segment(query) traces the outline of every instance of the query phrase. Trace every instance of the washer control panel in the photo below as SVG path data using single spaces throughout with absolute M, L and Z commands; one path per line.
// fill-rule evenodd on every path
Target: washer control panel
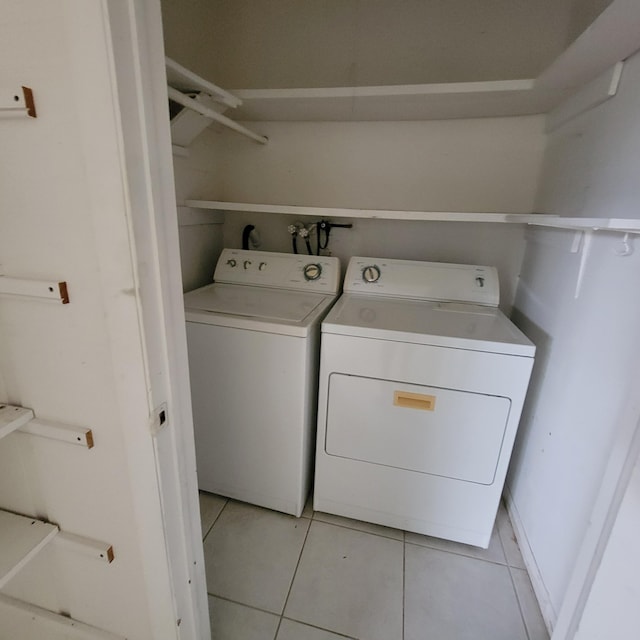
M 349 263 L 344 282 L 344 292 L 411 298 L 412 299 L 471 303 L 489 306 L 497 306 L 499 302 L 499 282 L 496 267 L 364 257 L 352 257 Z
M 340 264 L 338 258 L 331 257 L 233 249 L 224 249 L 218 261 L 213 280 L 217 282 L 310 291 L 335 294 L 340 290 Z

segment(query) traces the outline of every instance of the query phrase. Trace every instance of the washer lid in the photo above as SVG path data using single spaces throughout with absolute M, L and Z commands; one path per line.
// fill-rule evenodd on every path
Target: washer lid
M 288 290 L 268 289 L 261 287 L 230 285 L 217 283 L 189 293 L 185 295 L 185 308 L 202 311 L 293 323 L 301 323 L 325 300 L 325 296 L 321 294 L 293 292 Z
M 353 294 L 344 294 L 326 317 L 322 325 L 322 332 L 326 333 L 414 343 L 533 357 L 536 349 L 532 342 L 497 308 L 468 304 L 414 300 Z

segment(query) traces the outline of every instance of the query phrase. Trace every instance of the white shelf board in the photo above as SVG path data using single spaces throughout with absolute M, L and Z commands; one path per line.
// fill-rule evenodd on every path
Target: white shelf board
M 618 62 L 624 60 L 636 52 L 640 44 L 639 38 L 640 28 L 640 2 L 636 0 L 614 0 L 582 34 L 545 70 L 538 77 L 535 84 L 537 88 L 557 89 L 576 88 L 590 81 Z
M 0 402 L 0 439 L 25 425 L 34 418 L 34 414 L 32 410 L 21 407 L 8 405 Z
M 222 211 L 242 211 L 260 213 L 285 214 L 299 216 L 310 216 L 318 218 L 355 218 L 428 221 L 498 223 L 522 223 L 527 222 L 539 215 L 508 213 L 476 212 L 447 212 L 396 210 L 341 208 L 312 207 L 293 205 L 279 205 L 197 200 L 186 200 L 185 205 L 189 207 Z
M 0 510 L 0 589 L 4 587 L 35 555 L 55 537 L 58 532 L 58 527 L 50 523 Z
M 590 26 L 546 69 L 536 79 L 497 80 L 477 82 L 351 87 L 257 89 L 239 88 L 229 94 L 242 102 L 235 113 L 234 119 L 248 121 L 394 121 L 516 116 L 547 113 L 557 107 L 579 87 L 599 76 L 614 64 L 627 58 L 638 49 L 640 26 L 640 2 L 636 0 L 614 0 Z M 170 85 L 184 88 L 200 78 L 180 66 L 181 79 L 172 78 L 178 64 L 167 60 Z
M 613 231 L 625 233 L 640 234 L 640 220 L 619 218 L 586 218 L 549 216 L 540 214 L 536 214 L 529 219 L 525 221 L 529 224 L 548 227 L 578 230 Z
M 296 205 L 282 205 L 201 200 L 185 200 L 184 205 L 188 207 L 223 212 L 249 212 L 294 215 L 299 217 L 308 216 L 319 218 L 355 218 L 455 222 L 501 223 L 515 223 L 568 229 L 614 231 L 629 233 L 640 233 L 640 220 L 619 218 L 592 218 L 562 217 L 550 214 L 532 213 L 459 212 L 367 209 L 316 207 L 311 207 Z
M 561 89 L 536 86 L 535 79 L 521 80 L 386 86 L 276 89 L 240 89 L 233 92 L 243 102 L 235 113 L 235 119 L 249 121 L 399 121 L 513 116 L 546 113 L 560 103 L 567 94 Z

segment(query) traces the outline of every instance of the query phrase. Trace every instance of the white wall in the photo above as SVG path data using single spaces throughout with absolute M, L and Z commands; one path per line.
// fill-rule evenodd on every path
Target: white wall
M 179 234 L 183 289 L 186 292 L 211 282 L 216 262 L 222 248 L 222 226 L 223 218 L 212 213 L 205 215 L 181 205 L 186 199 L 193 198 L 204 191 L 219 193 L 221 176 L 221 155 L 217 147 L 219 133 L 212 127 L 202 132 L 189 147 L 187 157 L 174 155 L 174 167 L 176 194 L 178 208 Z
M 5 275 L 67 281 L 71 302 L 67 305 L 0 297 L 0 378 L 4 380 L 3 400 L 33 408 L 38 417 L 92 428 L 96 447 L 89 450 L 52 440 L 13 434 L 0 442 L 0 507 L 52 520 L 64 531 L 111 543 L 116 557 L 112 565 L 51 545 L 6 588 L 5 592 L 135 640 L 176 638 L 176 626 L 149 419 L 148 380 L 141 331 L 135 260 L 132 254 L 129 204 L 110 47 L 107 3 L 82 0 L 6 0 L 0 25 L 0 74 L 6 87 L 30 86 L 34 90 L 38 119 L 1 119 L 3 164 L 0 181 L 3 203 L 0 213 L 0 262 Z M 10 611 L 0 609 L 0 637 Z M 30 640 L 29 617 L 18 637 Z
M 232 132 L 222 133 L 220 141 L 224 162 L 221 168 L 221 187 L 204 190 L 200 195 L 204 198 L 234 201 L 315 206 L 448 211 L 531 212 L 544 145 L 542 117 L 529 117 L 417 122 L 296 122 L 262 122 L 253 124 L 254 130 L 269 137 L 268 145 L 259 145 Z
M 514 320 L 537 346 L 536 363 L 513 457 L 507 484 L 528 544 L 547 591 L 550 608 L 546 617 L 553 621 L 561 606 L 619 425 L 623 403 L 631 391 L 630 378 L 638 351 L 637 321 L 640 316 L 640 299 L 628 293 L 634 289 L 640 267 L 640 254 L 620 258 L 615 253 L 621 239 L 614 234 L 594 236 L 579 296 L 575 299 L 581 257 L 581 253 L 570 253 L 575 234 L 568 231 L 539 231 L 530 234 L 515 303 Z
M 599 640 L 603 638 L 634 638 L 640 628 L 640 610 L 637 605 L 640 600 L 640 554 L 637 543 L 638 529 L 640 525 L 640 464 L 636 462 L 635 468 L 621 504 L 614 526 L 580 623 L 576 640 Z
M 640 264 L 637 237 L 630 238 L 634 254 L 624 257 L 615 254 L 623 249 L 620 233 L 595 233 L 585 265 L 583 284 L 576 296 L 583 250 L 572 253 L 573 231 L 543 230 L 530 234 L 515 304 L 515 321 L 538 346 L 536 364 L 508 480 L 512 503 L 521 525 L 522 544 L 528 548 L 547 620 L 553 623 L 559 611 L 587 528 L 602 478 L 618 434 L 628 430 L 626 407 L 635 393 L 633 364 L 640 353 L 637 327 L 640 316 L 640 300 L 636 294 Z M 637 169 L 640 164 L 640 120 L 638 116 L 640 59 L 638 55 L 626 66 L 618 96 L 561 128 L 549 137 L 538 201 L 542 211 L 564 215 L 635 218 L 639 216 Z

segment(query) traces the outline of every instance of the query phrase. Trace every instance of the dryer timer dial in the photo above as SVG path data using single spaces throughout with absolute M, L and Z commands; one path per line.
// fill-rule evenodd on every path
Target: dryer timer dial
M 307 281 L 314 281 L 321 277 L 322 270 L 322 266 L 318 263 L 307 263 L 303 268 L 303 275 Z
M 368 265 L 363 268 L 362 273 L 362 277 L 365 282 L 370 283 L 374 283 L 378 281 L 381 275 L 380 268 L 376 265 Z

